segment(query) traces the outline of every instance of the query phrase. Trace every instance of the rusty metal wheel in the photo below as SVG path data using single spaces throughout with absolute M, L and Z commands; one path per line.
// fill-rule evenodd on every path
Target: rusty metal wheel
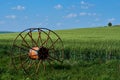
M 45 69 L 47 65 L 51 65 L 55 63 L 62 63 L 63 61 L 63 57 L 64 53 L 63 48 L 63 43 L 60 37 L 53 31 L 46 28 L 31 28 L 27 29 L 18 34 L 18 35 L 15 39 L 12 46 L 12 50 L 11 54 L 12 60 L 12 64 L 13 64 L 15 69 L 18 70 L 22 70 L 26 73 L 24 74 L 30 75 L 39 74 L 40 69 Z

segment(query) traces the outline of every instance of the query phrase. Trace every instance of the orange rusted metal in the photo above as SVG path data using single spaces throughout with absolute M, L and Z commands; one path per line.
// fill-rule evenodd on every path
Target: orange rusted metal
M 28 54 L 30 58 L 34 60 L 38 59 L 38 52 L 36 52 L 40 49 L 37 47 L 32 47 L 34 48 L 30 49 Z M 35 50 L 36 50 L 36 51 L 35 52 Z

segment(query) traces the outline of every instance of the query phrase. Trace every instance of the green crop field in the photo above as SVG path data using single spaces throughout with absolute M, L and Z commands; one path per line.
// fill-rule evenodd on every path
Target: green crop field
M 74 29 L 68 30 L 57 30 L 55 31 L 61 38 L 64 44 L 64 50 L 65 60 L 62 65 L 56 64 L 52 64 L 53 68 L 50 67 L 50 65 L 45 66 L 48 68 L 45 70 L 41 70 L 40 74 L 39 75 L 39 80 L 120 80 L 120 29 L 119 25 L 118 27 L 113 26 L 115 27 L 109 27 L 89 28 Z M 24 80 L 24 78 L 25 75 L 21 72 L 15 72 L 15 71 L 12 67 L 10 60 L 11 47 L 13 42 L 13 41 L 18 34 L 19 33 L 9 33 L 5 34 L 0 34 L 0 80 Z M 32 80 L 32 79 L 28 78 L 25 79 L 26 80 Z M 34 76 L 31 77 L 35 80 L 36 80 Z

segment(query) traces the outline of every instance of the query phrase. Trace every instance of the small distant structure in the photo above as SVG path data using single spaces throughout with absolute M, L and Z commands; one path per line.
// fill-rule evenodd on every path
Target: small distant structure
M 110 21 L 108 24 L 108 27 L 111 27 L 112 25 L 112 23 Z

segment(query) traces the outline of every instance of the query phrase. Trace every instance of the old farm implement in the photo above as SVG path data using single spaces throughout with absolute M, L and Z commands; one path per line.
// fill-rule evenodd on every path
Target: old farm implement
M 53 31 L 46 28 L 30 28 L 28 29 L 27 29 L 18 34 L 18 35 L 15 39 L 12 46 L 12 51 L 11 55 L 12 59 L 12 63 L 14 66 L 14 67 L 17 71 L 19 70 L 23 70 L 24 73 L 28 75 L 31 75 L 38 74 L 40 69 L 44 69 L 45 70 L 47 66 L 47 65 L 51 65 L 52 67 L 52 64 L 57 63 L 62 63 L 63 61 L 63 56 L 64 52 L 63 49 L 63 43 L 60 37 Z

